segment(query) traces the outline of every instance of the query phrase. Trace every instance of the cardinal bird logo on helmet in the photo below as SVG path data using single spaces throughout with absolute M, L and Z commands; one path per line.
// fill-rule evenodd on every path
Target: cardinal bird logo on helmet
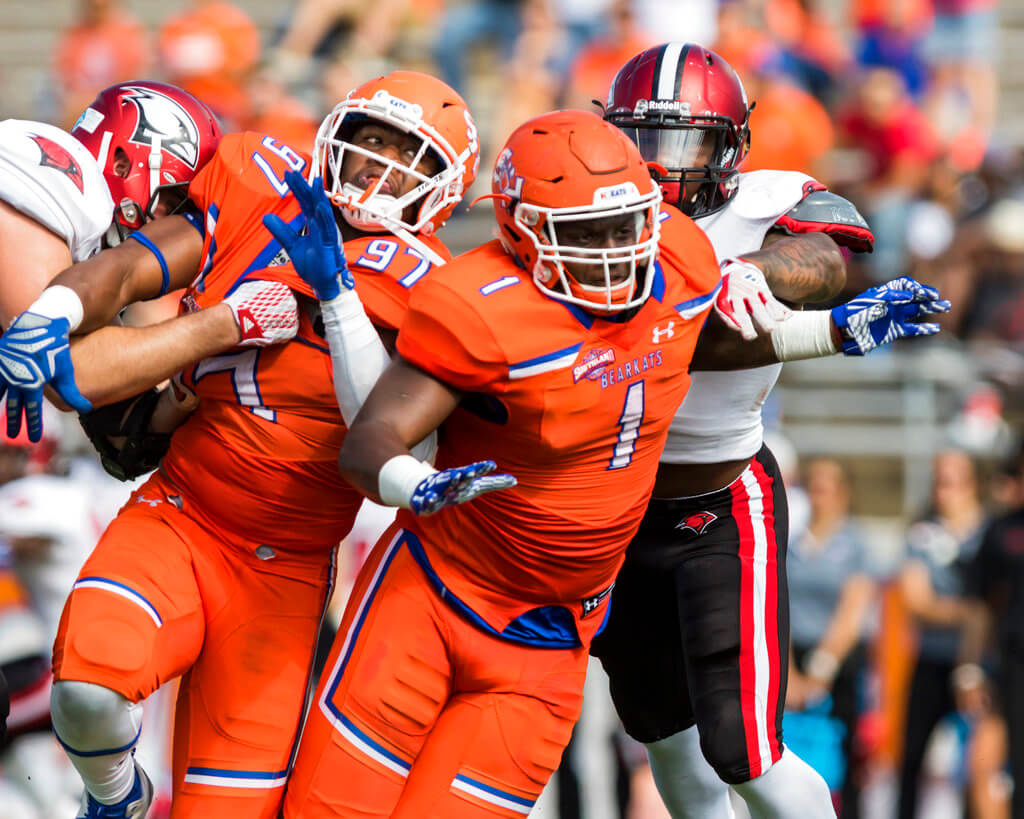
M 690 530 L 698 535 L 702 534 L 710 524 L 717 520 L 717 515 L 706 511 L 696 513 L 692 514 L 680 521 L 675 528 L 681 531 Z
M 132 86 L 132 94 L 128 97 L 138 108 L 139 116 L 135 130 L 130 139 L 133 143 L 152 145 L 155 137 L 159 137 L 160 148 L 186 164 L 190 169 L 195 169 L 198 163 L 200 146 L 198 126 L 187 111 L 175 100 L 148 88 Z
M 36 143 L 41 152 L 40 166 L 53 168 L 64 174 L 73 182 L 80 192 L 84 193 L 84 182 L 81 168 L 67 150 L 49 138 L 39 135 L 30 135 L 31 139 Z

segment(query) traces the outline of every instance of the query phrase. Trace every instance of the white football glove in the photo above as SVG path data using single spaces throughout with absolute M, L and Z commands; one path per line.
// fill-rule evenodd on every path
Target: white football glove
M 760 332 L 766 334 L 775 329 L 779 323 L 789 316 L 791 311 L 773 296 L 761 270 L 756 266 L 740 259 L 732 259 L 723 261 L 721 286 L 715 302 L 715 310 L 728 327 L 740 333 L 746 341 L 754 340 Z
M 290 288 L 283 283 L 261 280 L 252 280 L 244 283 L 224 299 L 224 303 L 231 309 L 241 333 L 241 339 L 237 346 L 255 346 L 260 347 L 285 342 L 295 337 L 299 326 L 297 302 Z

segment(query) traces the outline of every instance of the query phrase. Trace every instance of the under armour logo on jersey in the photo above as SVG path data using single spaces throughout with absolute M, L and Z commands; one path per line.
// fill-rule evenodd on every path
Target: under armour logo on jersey
M 702 534 L 710 524 L 717 520 L 717 515 L 706 511 L 690 515 L 678 523 L 675 528 L 681 531 L 690 530 L 698 535 Z
M 36 143 L 41 152 L 40 166 L 54 168 L 68 177 L 80 192 L 84 193 L 84 181 L 81 169 L 67 150 L 49 138 L 39 135 L 29 134 L 30 138 Z
M 187 111 L 177 101 L 152 89 L 132 86 L 133 94 L 127 98 L 135 104 L 139 113 L 138 122 L 130 141 L 139 144 L 152 145 L 155 137 L 159 137 L 161 148 L 193 169 L 197 167 L 199 155 L 199 134 L 197 125 Z
M 669 322 L 665 328 L 657 327 L 652 328 L 652 343 L 657 344 L 661 342 L 663 338 L 671 338 L 675 335 L 674 328 L 676 323 L 674 320 Z
M 145 503 L 153 507 L 154 507 L 164 502 L 163 499 L 156 499 L 144 497 L 138 497 L 135 502 L 138 503 Z
M 609 587 L 595 595 L 582 600 L 582 617 L 586 617 L 598 608 L 603 600 L 611 593 L 615 585 L 614 582 Z

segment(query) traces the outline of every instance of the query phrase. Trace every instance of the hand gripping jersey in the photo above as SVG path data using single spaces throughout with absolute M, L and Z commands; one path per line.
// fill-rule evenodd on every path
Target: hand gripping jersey
M 487 494 L 424 519 L 402 511 L 397 520 L 424 543 L 418 557 L 470 614 L 506 638 L 542 645 L 587 645 L 603 620 L 607 593 L 646 508 L 669 421 L 690 384 L 687 372 L 697 338 L 718 286 L 719 274 L 710 245 L 693 223 L 679 213 L 662 236 L 663 258 L 656 268 L 651 298 L 629 320 L 607 320 L 543 295 L 495 241 L 460 257 L 415 291 L 398 339 L 398 352 L 411 363 L 466 393 L 464 400 L 441 429 L 438 468 L 490 458 L 519 481 L 515 489 Z
M 102 237 L 111 224 L 114 206 L 107 184 L 95 159 L 79 141 L 64 131 L 44 123 L 9 119 L 0 122 L 0 198 L 65 240 L 75 263 L 88 258 L 100 249 Z
M 672 421 L 662 461 L 668 463 L 713 463 L 751 457 L 760 449 L 763 436 L 761 407 L 779 377 L 783 365 L 774 364 L 758 368 L 730 371 L 701 371 L 692 374 L 692 387 Z M 806 175 L 798 172 L 764 170 L 740 174 L 738 191 L 722 209 L 695 221 L 710 239 L 719 260 L 760 249 L 766 235 L 779 219 L 813 191 L 823 189 L 822 185 Z
M 334 397 L 327 344 L 316 329 L 319 317 L 316 301 L 300 299 L 301 326 L 295 339 L 282 345 L 233 351 L 201 361 L 184 374 L 184 382 L 200 395 L 199 408 L 174 435 L 161 469 L 214 523 L 254 540 L 288 545 L 333 546 L 348 532 L 362 499 L 339 475 L 335 461 L 346 431 Z M 287 169 L 303 170 L 310 159 L 269 137 L 248 133 L 225 136 L 215 156 L 190 185 L 190 197 L 203 213 L 204 262 L 182 301 L 187 310 L 215 305 L 246 279 L 279 280 L 306 297 L 313 295 L 291 266 L 284 251 L 262 224 L 262 215 L 274 212 L 297 228 L 302 222 L 301 210 L 282 179 Z M 345 251 L 372 320 L 387 326 L 396 326 L 406 292 L 434 266 L 424 258 L 431 252 L 442 258 L 449 256 L 441 243 L 413 247 L 389 234 L 350 242 Z

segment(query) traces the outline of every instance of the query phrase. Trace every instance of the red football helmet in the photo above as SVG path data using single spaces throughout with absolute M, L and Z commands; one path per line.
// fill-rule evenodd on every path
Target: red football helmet
M 310 181 L 318 174 L 322 177 L 328 194 L 350 224 L 361 230 L 401 229 L 429 234 L 438 229 L 451 214 L 475 178 L 479 163 L 479 144 L 477 128 L 462 97 L 445 83 L 429 75 L 412 71 L 396 71 L 361 85 L 349 93 L 321 123 L 315 142 Z M 419 150 L 408 166 L 354 144 L 350 140 L 359 124 L 369 118 L 421 139 Z M 373 186 L 365 190 L 341 180 L 341 169 L 347 152 L 372 157 L 386 168 Z M 418 183 L 412 190 L 397 198 L 381 191 L 392 171 L 412 176 Z M 437 158 L 440 170 L 431 177 L 414 170 L 428 152 Z M 406 208 L 418 203 L 411 219 L 404 218 Z
M 115 205 L 115 223 L 122 238 L 152 219 L 163 195 L 165 211 L 170 212 L 185 198 L 189 184 L 199 170 L 213 157 L 222 134 L 216 117 L 206 105 L 189 93 L 173 85 L 148 80 L 116 84 L 102 91 L 79 118 L 71 132 L 96 158 L 107 182 Z
M 649 296 L 653 281 L 650 271 L 656 257 L 659 232 L 658 212 L 662 196 L 636 146 L 620 131 L 592 113 L 572 110 L 549 113 L 528 121 L 512 133 L 498 157 L 491 183 L 500 238 L 507 251 L 532 275 L 536 285 L 547 295 L 602 314 L 640 307 Z M 610 246 L 584 246 L 567 241 L 566 234 L 577 235 L 580 229 L 607 219 L 615 220 L 626 229 Z M 582 280 L 571 271 L 585 265 L 597 267 L 600 273 Z
M 610 88 L 604 117 L 626 132 L 637 145 L 662 188 L 665 199 L 693 218 L 713 213 L 723 207 L 736 191 L 738 168 L 750 146 L 749 115 L 751 109 L 741 82 L 734 70 L 719 55 L 698 45 L 675 42 L 651 48 L 633 57 L 618 72 Z

